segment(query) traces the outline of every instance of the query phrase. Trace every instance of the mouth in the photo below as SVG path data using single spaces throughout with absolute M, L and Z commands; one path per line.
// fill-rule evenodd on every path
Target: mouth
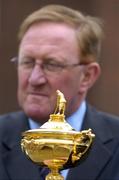
M 47 94 L 43 92 L 44 93 L 40 92 L 28 92 L 28 95 L 35 96 L 37 96 L 42 97 L 40 96 L 44 97 L 48 97 L 48 94 Z
M 28 87 L 27 92 L 28 95 L 32 95 L 43 96 L 48 96 L 49 94 L 48 90 L 45 90 L 40 88 L 36 88 Z
M 43 96 L 47 96 L 47 94 L 46 93 L 36 92 L 30 92 L 27 94 L 36 95 Z
M 35 92 L 31 92 L 27 94 L 28 101 L 31 103 L 31 102 L 34 103 L 38 103 L 38 104 L 45 101 L 48 101 L 49 99 L 48 95 L 47 95 L 43 93 Z

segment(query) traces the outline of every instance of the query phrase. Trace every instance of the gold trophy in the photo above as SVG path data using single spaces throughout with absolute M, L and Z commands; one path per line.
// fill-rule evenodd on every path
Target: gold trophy
M 78 132 L 76 131 L 66 122 L 64 113 L 65 113 L 66 100 L 65 99 L 63 93 L 61 93 L 58 89 L 57 92 L 57 103 L 55 113 L 50 115 L 50 119 L 45 123 L 38 129 L 25 131 L 23 134 L 22 138 L 21 143 L 22 150 L 31 161 L 41 166 L 49 168 L 51 172 L 47 175 L 45 179 L 48 180 L 64 180 L 63 176 L 60 175 L 59 171 L 66 168 L 72 167 L 78 165 L 78 161 L 79 162 L 81 157 L 82 157 L 87 153 L 91 146 L 93 139 L 95 136 L 91 131 L 91 129 Z

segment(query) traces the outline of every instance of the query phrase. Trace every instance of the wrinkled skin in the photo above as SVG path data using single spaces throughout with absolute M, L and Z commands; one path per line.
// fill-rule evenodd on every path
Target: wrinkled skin
M 59 89 L 64 95 L 67 101 L 66 117 L 67 116 L 76 111 L 82 101 L 85 97 L 89 88 L 90 88 L 97 78 L 99 73 L 99 69 L 98 64 L 94 63 L 91 69 L 91 65 L 87 66 L 76 66 L 75 68 L 71 68 L 65 69 L 60 72 L 51 72 L 46 75 L 41 67 L 42 62 L 49 58 L 56 59 L 61 63 L 68 64 L 74 64 L 80 62 L 80 53 L 74 29 L 68 26 L 69 25 L 47 22 L 42 23 L 38 23 L 33 25 L 28 29 L 23 38 L 20 44 L 19 51 L 19 59 L 25 56 L 31 57 L 35 61 L 37 61 L 37 63 L 32 70 L 25 70 L 22 66 L 18 65 L 18 99 L 20 105 L 27 115 L 37 121 L 44 122 L 49 119 L 49 114 L 53 113 L 55 108 L 56 102 L 56 90 Z

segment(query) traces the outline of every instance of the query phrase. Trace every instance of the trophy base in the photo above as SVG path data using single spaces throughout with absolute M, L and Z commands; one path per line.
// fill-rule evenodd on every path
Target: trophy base
M 46 177 L 45 180 L 64 180 L 64 177 L 58 173 L 51 173 L 53 172 L 49 173 Z

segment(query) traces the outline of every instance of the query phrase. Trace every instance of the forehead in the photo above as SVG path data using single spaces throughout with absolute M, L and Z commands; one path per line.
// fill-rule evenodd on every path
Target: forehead
M 29 40 L 29 38 L 34 41 L 39 37 L 41 38 L 41 41 L 46 39 L 51 41 L 51 42 L 55 41 L 55 40 L 59 42 L 60 41 L 64 39 L 67 41 L 75 41 L 76 39 L 75 32 L 74 28 L 64 23 L 60 23 L 46 22 L 39 22 L 41 23 L 36 23 L 30 26 L 29 28 L 24 35 L 21 42 L 22 43 L 23 43 L 25 39 L 25 41 Z
M 38 54 L 41 51 L 46 51 L 46 50 L 51 52 L 54 51 L 58 52 L 63 51 L 64 53 L 64 49 L 68 54 L 70 50 L 71 53 L 78 53 L 78 45 L 76 37 L 76 34 L 74 29 L 68 25 L 63 23 L 44 22 L 40 23 L 33 24 L 29 29 L 28 29 L 23 38 L 20 45 L 20 51 L 32 51 L 32 50 L 37 52 L 38 50 Z

